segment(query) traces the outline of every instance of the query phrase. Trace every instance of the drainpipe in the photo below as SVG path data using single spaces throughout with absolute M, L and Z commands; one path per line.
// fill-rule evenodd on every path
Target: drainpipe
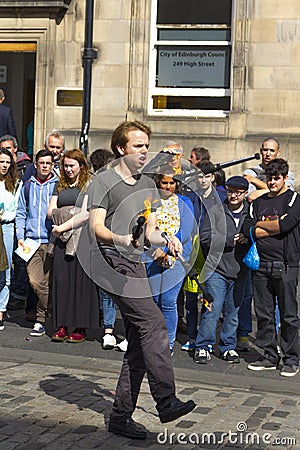
M 93 60 L 97 58 L 97 49 L 92 48 L 93 42 L 93 26 L 94 4 L 94 0 L 86 0 L 85 27 L 85 40 L 83 53 L 82 60 L 82 64 L 84 72 L 83 75 L 83 99 L 82 122 L 82 126 L 80 140 L 80 148 L 84 153 L 87 158 L 88 152 L 88 135 L 90 123 L 90 110 L 91 96 L 92 74 L 92 68 Z

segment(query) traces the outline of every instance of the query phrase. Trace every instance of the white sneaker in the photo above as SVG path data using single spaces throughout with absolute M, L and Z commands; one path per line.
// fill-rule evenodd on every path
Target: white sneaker
M 181 350 L 186 351 L 191 351 L 195 349 L 195 341 L 191 340 L 188 341 L 184 344 L 182 345 Z
M 127 352 L 128 342 L 125 338 L 124 340 L 120 342 L 120 343 L 115 346 L 115 348 L 123 352 Z
M 108 349 L 113 349 L 116 345 L 116 338 L 111 334 L 105 334 L 103 337 L 103 341 L 102 345 L 103 349 L 110 350 Z
M 33 327 L 32 331 L 30 332 L 30 336 L 39 337 L 45 334 L 46 331 L 44 325 L 38 322 L 36 322 Z

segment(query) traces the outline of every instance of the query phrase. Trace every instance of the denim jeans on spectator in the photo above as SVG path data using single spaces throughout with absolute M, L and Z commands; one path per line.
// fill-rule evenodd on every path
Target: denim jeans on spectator
M 166 269 L 160 266 L 154 261 L 151 263 L 147 264 L 147 273 L 149 282 L 153 296 L 155 302 L 163 313 L 168 331 L 170 349 L 173 349 L 175 340 L 178 321 L 177 302 L 177 298 L 185 276 L 185 271 L 181 263 L 177 260 L 172 269 Z
M 11 275 L 12 259 L 14 240 L 14 223 L 2 223 L 3 239 L 7 255 L 8 263 L 9 267 L 6 271 L 6 276 L 5 285 L 0 294 L 0 312 L 5 312 L 6 311 L 10 293 L 10 283 Z
M 204 349 L 209 350 L 209 346 L 216 343 L 216 332 L 219 319 L 222 312 L 223 312 L 223 321 L 220 329 L 219 346 L 220 352 L 223 353 L 228 350 L 232 350 L 236 348 L 236 334 L 238 323 L 238 308 L 234 304 L 233 294 L 234 286 L 234 280 L 225 277 L 217 272 L 214 272 L 209 279 L 205 282 L 207 292 L 213 296 L 214 300 L 212 312 L 206 311 L 202 314 L 199 328 L 196 340 L 196 349 Z
M 107 329 L 113 329 L 114 327 L 116 315 L 116 306 L 114 302 L 108 293 L 100 288 L 99 287 L 100 308 L 103 312 L 103 324 L 104 330 Z

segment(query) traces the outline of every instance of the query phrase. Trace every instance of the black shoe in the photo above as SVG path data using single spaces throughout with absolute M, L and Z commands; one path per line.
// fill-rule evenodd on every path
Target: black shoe
M 187 414 L 193 410 L 195 408 L 196 404 L 191 400 L 184 402 L 181 401 L 175 397 L 170 400 L 170 401 L 169 405 L 165 407 L 159 412 L 159 416 L 161 423 L 165 423 L 173 421 Z
M 132 418 L 128 418 L 125 422 L 123 421 L 117 421 L 110 419 L 108 427 L 108 431 L 117 435 L 120 435 L 125 436 L 132 439 L 146 439 L 147 437 L 147 433 L 143 427 L 143 426 L 136 423 L 134 421 Z
M 233 350 L 228 350 L 224 352 L 221 356 L 221 358 L 229 363 L 240 363 L 240 358 L 238 354 L 235 350 L 231 349 Z

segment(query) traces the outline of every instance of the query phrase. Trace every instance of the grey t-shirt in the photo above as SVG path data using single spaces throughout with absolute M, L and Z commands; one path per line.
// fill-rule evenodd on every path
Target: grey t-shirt
M 102 208 L 106 210 L 105 226 L 117 235 L 127 235 L 132 233 L 132 229 L 137 223 L 138 217 L 145 212 L 147 201 L 153 212 L 161 204 L 159 193 L 153 180 L 145 175 L 138 175 L 135 185 L 129 184 L 112 168 L 108 170 L 95 175 L 89 187 L 88 210 L 98 208 Z M 140 254 L 141 248 L 137 251 L 132 247 L 130 254 L 131 256 Z M 101 248 L 116 248 L 115 246 L 106 244 L 101 244 Z M 124 248 L 117 248 L 124 255 Z M 139 240 L 143 245 L 143 234 Z

